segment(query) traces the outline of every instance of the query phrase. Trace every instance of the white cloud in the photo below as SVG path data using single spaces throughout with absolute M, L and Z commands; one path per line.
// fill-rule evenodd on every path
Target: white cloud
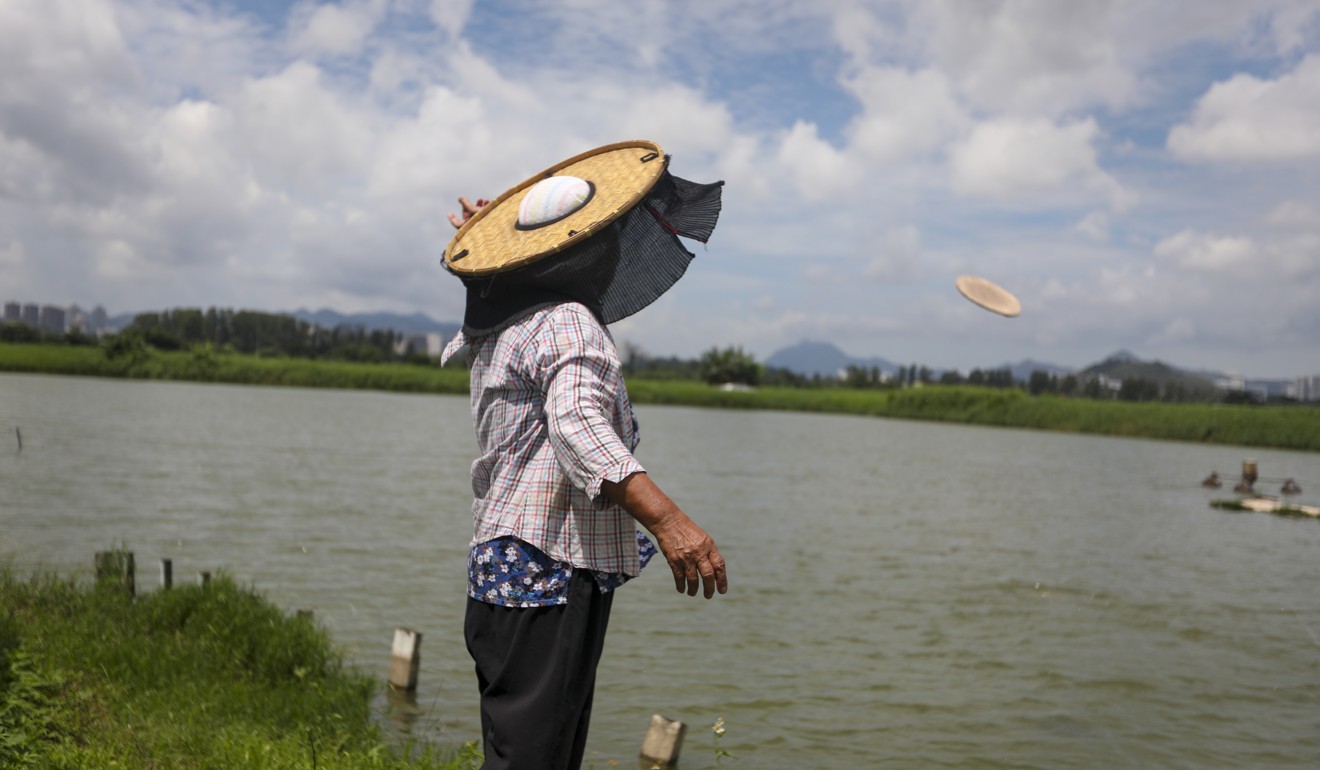
M 1093 118 L 1057 125 L 1047 120 L 1003 118 L 980 123 L 966 139 L 952 146 L 950 157 L 953 189 L 958 193 L 997 199 L 1029 198 L 1044 203 L 1043 195 L 1051 195 L 1055 201 L 1076 201 L 1101 196 L 1108 199 L 1113 209 L 1122 210 L 1131 205 L 1134 197 L 1099 167 L 1094 143 L 1100 131 Z
M 1240 74 L 1212 86 L 1198 102 L 1190 122 L 1173 127 L 1168 136 L 1168 149 L 1176 156 L 1189 161 L 1282 161 L 1320 157 L 1320 56 L 1312 55 L 1305 58 L 1293 71 L 1273 80 L 1262 80 L 1250 75 Z
M 921 255 L 921 233 L 915 226 L 909 225 L 886 231 L 868 251 L 875 252 L 862 272 L 866 279 L 882 281 L 893 281 L 909 277 L 914 274 L 917 261 Z
M 1155 345 L 1164 345 L 1184 343 L 1196 338 L 1197 332 L 1195 323 L 1190 319 L 1183 317 L 1172 319 L 1166 326 L 1150 337 L 1149 342 Z
M 475 0 L 431 0 L 429 12 L 431 19 L 436 26 L 446 32 L 451 39 L 459 36 L 466 25 L 471 15 L 473 5 Z
M 289 20 L 292 50 L 309 55 L 347 56 L 360 52 L 368 36 L 372 33 L 387 9 L 385 0 L 345 0 L 339 3 L 320 4 L 307 0 L 294 8 Z
M 323 78 L 320 69 L 306 62 L 295 62 L 279 73 L 246 81 L 232 99 L 237 141 L 264 183 L 310 195 L 324 195 L 328 185 L 338 186 L 360 173 L 372 151 L 372 115 L 350 101 Z
M 830 144 L 819 137 L 817 127 L 810 122 L 798 121 L 783 138 L 778 149 L 776 160 L 788 169 L 796 189 L 809 201 L 821 201 L 844 192 L 854 187 L 862 177 L 862 169 Z
M 11 240 L 6 243 L 0 244 L 0 276 L 6 276 L 23 267 L 26 261 L 26 249 L 23 243 L 17 240 Z
M 1075 230 L 1094 241 L 1101 242 L 1107 241 L 1109 237 L 1109 217 L 1107 213 L 1102 211 L 1094 211 L 1089 213 L 1075 225 Z
M 1196 271 L 1219 272 L 1230 270 L 1240 270 L 1250 266 L 1260 251 L 1250 238 L 1212 235 L 1188 229 L 1162 240 L 1155 246 L 1154 253 L 1158 258 L 1168 261 L 1182 268 Z
M 1119 48 L 1121 36 L 1114 33 L 1124 4 L 1104 0 L 1088 2 L 1055 2 L 1051 0 L 1004 0 L 971 3 L 954 0 L 936 0 L 915 5 L 916 13 L 923 14 L 930 29 L 929 46 L 937 65 L 959 84 L 961 92 L 982 108 L 1014 114 L 1055 116 L 1097 105 L 1120 109 L 1132 103 L 1138 91 L 1135 75 L 1121 59 Z
M 1288 228 L 1320 231 L 1320 209 L 1315 204 L 1296 200 L 1288 200 L 1280 203 L 1267 215 L 1266 222 L 1271 225 Z
M 1276 50 L 1282 54 L 1288 54 L 1298 49 L 1304 48 L 1320 31 L 1320 7 L 1310 0 L 1293 0 L 1291 4 L 1285 3 L 1276 11 L 1271 22 L 1271 29 L 1275 36 Z
M 925 155 L 942 148 L 949 138 L 961 131 L 969 121 L 956 102 L 947 80 L 942 73 L 931 69 L 915 72 L 894 68 L 866 68 L 844 81 L 844 85 L 862 104 L 862 113 L 850 123 L 847 129 L 851 144 L 865 157 L 884 163 L 906 159 L 913 155 Z

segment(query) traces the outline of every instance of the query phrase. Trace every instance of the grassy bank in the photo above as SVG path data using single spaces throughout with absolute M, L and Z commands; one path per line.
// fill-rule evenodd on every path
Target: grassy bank
M 468 393 L 467 371 L 401 363 L 375 364 L 292 358 L 273 358 L 218 352 L 207 349 L 186 352 L 148 350 L 108 357 L 99 347 L 0 343 L 0 371 L 140 379 L 177 380 L 259 385 L 338 388 L 437 393 Z
M 635 403 L 836 413 L 1171 440 L 1320 451 L 1320 409 L 1306 407 L 1141 403 L 1026 395 L 1023 391 L 963 386 L 937 386 L 899 390 L 868 390 L 841 388 L 762 388 L 747 392 L 725 391 L 692 381 L 653 381 L 629 378 L 628 389 Z M 466 394 L 468 385 L 466 371 L 405 364 L 366 364 L 300 359 L 267 358 L 211 352 L 146 352 L 109 359 L 100 349 L 65 346 L 0 344 L 0 371 L 276 385 Z
M 345 666 L 324 632 L 307 619 L 287 616 L 259 596 L 221 576 L 206 586 L 181 587 L 132 599 L 120 588 L 87 585 L 45 574 L 22 580 L 0 569 L 0 767 L 80 768 L 95 767 L 158 768 L 359 768 L 460 770 L 476 766 L 471 748 L 463 747 L 444 756 L 436 749 L 392 749 L 386 746 L 369 713 L 373 681 Z
M 961 386 L 938 386 L 901 390 L 763 388 L 749 392 L 726 392 L 697 383 L 629 381 L 629 392 L 637 403 L 680 404 L 712 407 L 826 412 L 1092 434 L 1313 451 L 1320 451 L 1320 409 L 1305 407 L 1148 403 L 1139 403 L 1028 395 L 1022 391 Z

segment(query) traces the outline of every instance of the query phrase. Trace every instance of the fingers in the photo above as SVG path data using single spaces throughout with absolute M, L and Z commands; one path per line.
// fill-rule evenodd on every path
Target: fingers
M 727 593 L 727 575 L 724 561 L 716 551 L 709 562 L 703 564 L 700 572 L 704 598 L 711 599 L 717 591 L 721 594 Z M 693 586 L 688 595 L 695 595 L 695 586 Z
M 676 591 L 694 597 L 700 589 L 705 599 L 711 599 L 717 592 L 724 595 L 728 591 L 726 564 L 718 552 L 712 549 L 710 553 L 669 563 L 674 578 Z
M 459 228 L 464 224 L 478 211 L 485 206 L 489 204 L 489 200 L 480 198 L 474 203 L 465 196 L 460 196 L 458 200 L 461 206 L 462 212 L 462 217 L 452 212 L 448 216 L 449 221 L 455 228 Z

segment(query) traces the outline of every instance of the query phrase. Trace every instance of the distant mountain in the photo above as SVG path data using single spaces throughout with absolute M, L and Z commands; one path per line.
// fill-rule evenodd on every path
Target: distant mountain
M 859 358 L 851 356 L 830 343 L 810 341 L 804 341 L 795 345 L 780 350 L 770 356 L 765 362 L 767 366 L 791 371 L 807 376 L 818 374 L 825 376 L 833 376 L 851 365 L 869 369 L 878 367 L 881 371 L 893 376 L 900 366 L 882 358 Z
M 1120 351 L 1082 370 L 1081 375 L 1100 375 L 1117 380 L 1137 378 L 1162 384 L 1169 383 L 1178 383 L 1190 392 L 1210 396 L 1216 393 L 1217 389 L 1215 382 L 1211 378 L 1187 372 L 1159 361 L 1143 361 L 1128 351 Z
M 779 350 L 766 360 L 767 366 L 789 370 L 807 376 L 819 373 L 823 376 L 833 376 L 850 365 L 869 369 L 876 367 L 890 375 L 896 375 L 897 371 L 904 366 L 879 357 L 863 358 L 851 356 L 830 343 L 811 341 L 805 341 L 793 346 Z M 996 369 L 1011 369 L 1015 380 L 1026 381 L 1034 371 L 1043 371 L 1061 376 L 1070 372 L 1070 368 L 1048 363 L 1027 359 L 1015 364 L 1004 364 Z M 933 376 L 939 377 L 944 371 L 932 368 Z
M 1042 371 L 1048 374 L 1062 377 L 1073 371 L 1071 368 L 1049 363 L 1041 362 L 1030 359 L 1026 359 L 1015 364 L 1003 364 L 998 369 L 1009 369 L 1015 381 L 1028 381 L 1034 371 Z
M 1127 364 L 1142 363 L 1140 358 L 1131 351 L 1124 349 L 1120 349 L 1103 360 L 1100 364 Z
M 439 322 L 420 312 L 407 315 L 388 312 L 345 314 L 325 308 L 315 311 L 301 308 L 289 314 L 300 320 L 325 328 L 349 327 L 353 328 L 362 327 L 369 331 L 376 330 L 391 330 L 405 334 L 438 333 L 445 337 L 452 337 L 462 325 L 456 322 Z

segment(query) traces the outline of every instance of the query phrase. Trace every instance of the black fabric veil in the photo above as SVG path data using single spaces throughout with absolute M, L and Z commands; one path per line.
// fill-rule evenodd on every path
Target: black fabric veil
M 654 302 L 681 278 L 694 256 L 679 240 L 679 236 L 707 243 L 720 215 L 722 183 L 697 184 L 664 172 L 644 199 L 598 233 L 564 251 L 510 271 L 476 278 L 463 278 L 468 293 L 462 333 L 471 338 L 497 332 L 540 308 L 567 302 L 579 302 L 589 308 L 603 324 L 613 323 L 637 312 Z

